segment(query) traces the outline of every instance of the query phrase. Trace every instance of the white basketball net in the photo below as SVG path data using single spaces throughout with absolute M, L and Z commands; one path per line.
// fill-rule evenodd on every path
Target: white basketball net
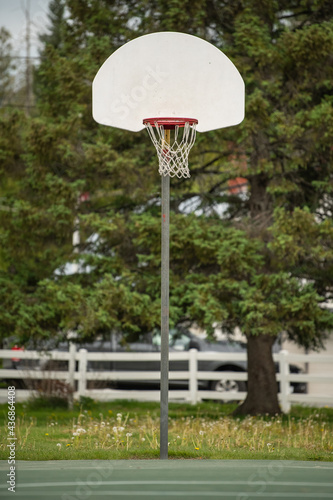
M 175 126 L 174 133 L 174 141 L 168 144 L 165 139 L 165 133 L 164 126 L 155 122 L 155 128 L 149 123 L 145 124 L 151 139 L 156 149 L 159 161 L 159 171 L 160 175 L 182 178 L 182 177 L 189 178 L 190 174 L 188 166 L 188 158 L 189 152 L 195 142 L 196 132 L 196 124 L 191 124 L 187 121 L 184 127 Z M 181 127 L 183 129 L 183 133 L 178 132 Z

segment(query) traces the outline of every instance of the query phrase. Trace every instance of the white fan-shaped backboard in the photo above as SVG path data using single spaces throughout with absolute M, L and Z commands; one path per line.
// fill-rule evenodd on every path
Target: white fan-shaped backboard
M 155 117 L 193 118 L 198 120 L 197 131 L 203 132 L 238 124 L 244 119 L 244 83 L 237 69 L 226 55 L 210 43 L 192 35 L 174 32 L 160 32 L 139 37 L 127 43 L 116 51 L 106 60 L 97 73 L 93 82 L 93 117 L 99 123 L 132 131 L 139 131 L 144 128 L 143 119 Z

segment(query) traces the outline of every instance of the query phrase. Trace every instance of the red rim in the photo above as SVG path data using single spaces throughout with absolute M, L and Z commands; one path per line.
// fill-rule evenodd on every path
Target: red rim
M 182 127 L 184 127 L 186 123 L 189 123 L 189 125 L 197 124 L 198 120 L 197 119 L 189 118 L 174 118 L 176 117 L 170 118 L 164 117 L 162 118 L 147 118 L 143 120 L 143 125 L 149 124 L 154 127 L 158 127 L 162 126 L 166 129 L 173 129 L 177 126 Z

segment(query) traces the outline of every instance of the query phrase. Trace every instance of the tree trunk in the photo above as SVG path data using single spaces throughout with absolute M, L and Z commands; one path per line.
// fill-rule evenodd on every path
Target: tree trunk
M 281 412 L 278 401 L 278 386 L 276 380 L 276 373 L 272 353 L 272 347 L 276 338 L 269 335 L 249 335 L 247 343 L 248 365 L 248 392 L 245 401 L 235 410 L 234 415 L 263 415 L 265 414 L 274 415 Z

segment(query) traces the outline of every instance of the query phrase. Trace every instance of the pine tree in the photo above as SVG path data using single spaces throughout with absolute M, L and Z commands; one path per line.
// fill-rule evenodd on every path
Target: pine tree
M 13 71 L 15 67 L 12 56 L 12 46 L 10 42 L 11 35 L 3 26 L 0 29 L 0 108 L 8 104 L 14 91 L 14 84 Z
M 39 35 L 39 39 L 43 44 L 41 54 L 43 57 L 43 51 L 45 50 L 46 46 L 50 45 L 60 52 L 64 49 L 64 33 L 65 11 L 65 4 L 64 0 L 52 0 L 49 5 L 49 11 L 48 16 L 50 25 L 49 28 L 49 32 Z

